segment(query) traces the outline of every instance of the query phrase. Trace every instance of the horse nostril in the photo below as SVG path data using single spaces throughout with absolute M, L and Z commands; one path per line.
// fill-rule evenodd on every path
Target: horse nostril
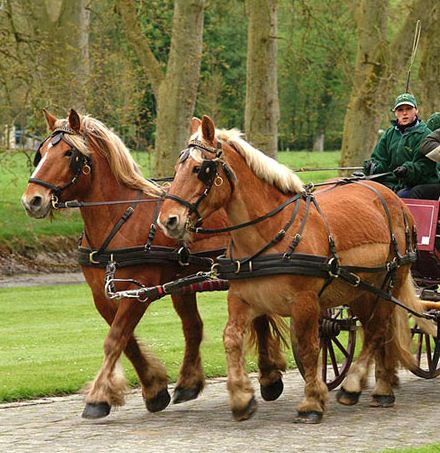
M 174 229 L 177 225 L 178 221 L 178 217 L 174 215 L 173 216 L 169 216 L 169 217 L 166 224 L 167 228 L 172 229 Z
M 38 196 L 34 196 L 31 200 L 30 202 L 30 206 L 33 208 L 39 208 L 41 206 L 42 202 L 42 197 Z

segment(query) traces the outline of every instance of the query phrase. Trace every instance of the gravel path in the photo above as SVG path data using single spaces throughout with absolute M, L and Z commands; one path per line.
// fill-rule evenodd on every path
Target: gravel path
M 31 286 L 51 285 L 74 284 L 82 283 L 85 281 L 82 272 L 77 272 L 75 273 L 61 273 L 39 274 L 21 274 L 10 276 L 0 275 L 0 288 L 22 287 Z

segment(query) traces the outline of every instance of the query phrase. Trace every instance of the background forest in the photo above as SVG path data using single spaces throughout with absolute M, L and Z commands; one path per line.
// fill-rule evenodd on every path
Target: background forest
M 236 127 L 246 132 L 248 139 L 270 154 L 275 154 L 253 135 L 252 124 L 251 118 L 259 114 L 274 125 L 268 133 L 276 137 L 275 145 L 278 150 L 342 150 L 341 163 L 358 165 L 370 153 L 380 127 L 386 128 L 391 117 L 389 109 L 394 95 L 404 92 L 417 19 L 421 20 L 422 34 L 412 72 L 410 89 L 419 99 L 421 117 L 426 118 L 432 111 L 440 110 L 439 41 L 434 39 L 434 30 L 439 26 L 439 2 L 434 0 L 252 0 L 210 0 L 0 0 L 0 132 L 4 133 L 7 124 L 38 136 L 45 135 L 45 126 L 41 109 L 45 107 L 63 118 L 71 107 L 100 119 L 115 130 L 132 149 L 154 151 L 163 158 L 164 165 L 156 164 L 157 175 L 168 173 L 177 152 L 183 146 L 190 116 L 209 114 L 220 128 Z M 264 29 L 264 20 L 270 21 L 266 41 L 274 44 L 262 57 L 251 43 L 257 32 Z M 158 117 L 158 110 L 164 112 L 179 111 L 178 105 L 184 105 L 186 110 L 179 113 L 184 130 L 173 142 L 159 139 L 175 133 L 181 126 L 173 122 L 169 113 Z M 264 71 L 272 71 L 270 79 L 251 63 L 259 58 L 266 62 Z M 270 91 L 272 112 L 264 105 L 255 105 Z M 265 83 L 252 87 L 251 74 Z M 200 38 L 200 63 L 197 48 L 190 50 Z M 187 71 L 187 81 L 176 82 Z M 267 57 L 275 54 L 273 63 Z

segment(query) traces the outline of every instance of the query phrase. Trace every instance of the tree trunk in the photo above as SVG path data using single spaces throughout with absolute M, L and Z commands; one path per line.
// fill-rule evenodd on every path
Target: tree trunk
M 155 175 L 162 176 L 171 174 L 178 154 L 186 145 L 189 135 L 190 124 L 194 111 L 200 74 L 200 67 L 202 52 L 204 0 L 176 0 L 173 19 L 173 28 L 170 52 L 165 80 L 161 84 L 157 101 L 156 157 L 155 164 Z
M 432 21 L 428 26 L 423 29 L 425 24 L 422 24 L 421 55 L 421 62 L 419 74 L 419 78 L 421 83 L 421 103 L 423 108 L 420 115 L 424 118 L 428 118 L 433 112 L 440 111 L 440 42 L 438 38 L 438 32 L 440 25 L 440 5 L 438 2 L 434 6 L 431 16 Z
M 277 50 L 277 0 L 246 0 L 248 19 L 247 79 L 246 84 L 245 129 L 247 139 L 256 147 L 272 157 L 276 158 L 279 114 L 279 106 L 277 80 L 277 64 L 276 60 Z
M 315 136 L 312 149 L 313 151 L 322 152 L 324 151 L 325 135 L 323 131 L 319 131 Z
M 378 135 L 373 132 L 378 129 L 380 121 L 378 106 L 383 104 L 383 93 L 380 92 L 386 72 L 386 64 L 384 55 L 386 44 L 386 29 L 388 0 L 362 0 L 355 13 L 358 33 L 358 45 L 351 98 L 345 115 L 342 148 L 340 166 L 357 166 L 369 155 Z
M 432 6 L 436 0 L 415 0 L 409 8 L 408 14 L 402 26 L 391 44 L 387 45 L 386 28 L 388 0 L 362 0 L 357 11 L 357 20 L 359 40 L 352 93 L 345 118 L 340 166 L 356 166 L 361 164 L 363 160 L 369 157 L 376 141 L 380 122 L 380 113 L 387 108 L 385 102 L 389 97 L 389 93 L 395 86 L 397 75 L 406 69 L 411 55 L 413 40 L 413 33 L 416 19 L 420 19 L 424 23 L 430 23 Z M 405 90 L 404 86 L 394 94 L 399 94 Z
M 202 51 L 204 0 L 175 0 L 172 36 L 166 72 L 164 74 L 157 59 L 152 52 L 147 40 L 142 31 L 137 18 L 135 8 L 132 0 L 118 0 L 117 5 L 124 24 L 124 28 L 127 38 L 135 51 L 151 85 L 157 104 L 157 119 L 155 153 L 155 177 L 167 176 L 171 174 L 179 151 L 186 145 L 189 134 L 190 121 L 194 111 L 200 72 L 200 66 Z

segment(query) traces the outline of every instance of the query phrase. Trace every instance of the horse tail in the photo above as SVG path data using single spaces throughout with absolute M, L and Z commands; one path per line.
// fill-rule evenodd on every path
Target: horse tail
M 397 306 L 393 312 L 393 316 L 391 321 L 392 329 L 392 340 L 386 343 L 386 347 L 390 349 L 389 351 L 400 363 L 404 367 L 412 371 L 416 366 L 416 361 L 415 357 L 411 351 L 411 331 L 409 323 L 409 316 L 407 311 L 403 308 Z M 403 281 L 401 287 L 397 289 L 396 296 L 405 306 L 418 313 L 422 313 L 426 308 L 425 301 L 421 301 L 417 296 L 414 284 L 409 271 Z M 414 321 L 426 334 L 436 336 L 436 327 L 432 321 L 422 318 L 414 317 Z
M 259 361 L 269 359 L 270 362 L 284 365 L 279 369 L 285 370 L 287 366 L 283 353 L 283 349 L 290 348 L 286 338 L 290 331 L 287 323 L 281 316 L 275 315 L 264 315 L 253 319 L 246 343 L 248 348 L 254 350 L 258 350 L 259 354 Z

